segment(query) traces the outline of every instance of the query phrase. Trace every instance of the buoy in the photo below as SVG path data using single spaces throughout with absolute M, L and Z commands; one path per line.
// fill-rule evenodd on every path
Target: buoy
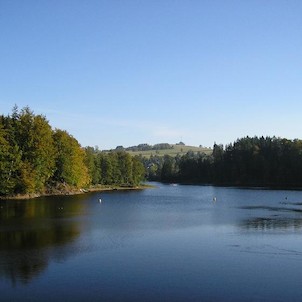
M 103 202 L 102 201 L 100 197 L 99 199 L 99 203 Z
M 213 202 L 216 202 L 217 198 L 216 200 L 216 197 L 213 197 Z

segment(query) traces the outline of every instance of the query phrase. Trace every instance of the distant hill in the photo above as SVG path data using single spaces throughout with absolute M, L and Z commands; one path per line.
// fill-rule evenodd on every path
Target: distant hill
M 163 156 L 167 155 L 172 156 L 183 155 L 190 151 L 194 152 L 195 153 L 199 153 L 211 154 L 213 149 L 209 148 L 200 146 L 199 147 L 193 146 L 188 146 L 186 145 L 182 142 L 175 144 L 162 143 L 153 145 L 145 144 L 140 144 L 136 146 L 133 146 L 125 148 L 123 146 L 119 146 L 114 150 L 120 151 L 118 150 L 123 150 L 134 156 L 137 155 L 141 155 L 141 156 L 149 158 L 151 155 L 155 156 Z

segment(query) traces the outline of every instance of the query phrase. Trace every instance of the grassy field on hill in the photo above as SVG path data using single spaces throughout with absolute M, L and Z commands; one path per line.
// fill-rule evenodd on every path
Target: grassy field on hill
M 182 145 L 178 145 L 174 144 L 171 149 L 154 150 L 142 151 L 126 151 L 130 154 L 134 156 L 137 155 L 141 155 L 148 158 L 152 155 L 163 156 L 167 155 L 172 156 L 183 155 L 187 153 L 189 151 L 191 151 L 195 153 L 201 152 L 202 153 L 209 154 L 213 153 L 211 148 L 199 147 Z

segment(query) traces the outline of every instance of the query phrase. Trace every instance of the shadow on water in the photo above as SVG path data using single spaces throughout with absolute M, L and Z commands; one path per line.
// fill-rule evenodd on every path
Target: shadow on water
M 54 259 L 60 261 L 61 256 L 65 258 L 72 252 L 69 246 L 80 234 L 81 230 L 81 222 L 76 218 L 85 211 L 86 204 L 83 200 L 83 196 L 71 197 L 43 198 L 24 201 L 1 201 L 0 206 L 0 276 L 10 279 L 13 285 L 19 282 L 24 283 L 29 283 L 31 279 L 37 276 L 47 268 L 50 260 Z
M 270 230 L 285 230 L 287 229 L 298 230 L 302 228 L 302 213 L 302 209 L 294 207 L 292 206 L 301 206 L 301 203 L 285 202 L 280 202 L 279 205 L 281 206 L 264 206 L 260 205 L 250 206 L 245 206 L 239 207 L 239 209 L 256 211 L 258 215 L 254 217 L 242 220 L 240 224 L 241 227 L 247 230 L 259 230 L 263 231 Z M 292 207 L 287 207 L 290 205 Z
M 248 210 L 265 210 L 279 212 L 295 212 L 302 213 L 302 209 L 292 208 L 281 207 L 267 206 L 243 206 L 238 208 Z
M 300 218 L 283 217 L 269 218 L 257 217 L 255 218 L 243 220 L 240 226 L 248 230 L 260 230 L 264 231 L 269 230 L 278 230 L 291 229 L 298 230 L 302 228 L 302 219 Z

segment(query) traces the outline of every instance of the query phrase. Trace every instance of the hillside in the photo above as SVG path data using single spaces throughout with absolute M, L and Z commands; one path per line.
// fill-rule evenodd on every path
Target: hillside
M 136 155 L 140 155 L 148 158 L 152 155 L 163 156 L 167 155 L 175 157 L 175 156 L 179 155 L 183 155 L 190 151 L 191 151 L 195 153 L 201 152 L 199 153 L 211 154 L 213 149 L 204 147 L 188 146 L 180 144 L 167 144 L 169 147 L 163 149 L 161 148 L 156 148 L 157 145 L 161 147 L 165 144 L 158 144 L 150 147 L 149 150 L 134 150 L 137 148 L 133 147 L 132 147 L 124 149 L 125 151 L 134 156 Z

